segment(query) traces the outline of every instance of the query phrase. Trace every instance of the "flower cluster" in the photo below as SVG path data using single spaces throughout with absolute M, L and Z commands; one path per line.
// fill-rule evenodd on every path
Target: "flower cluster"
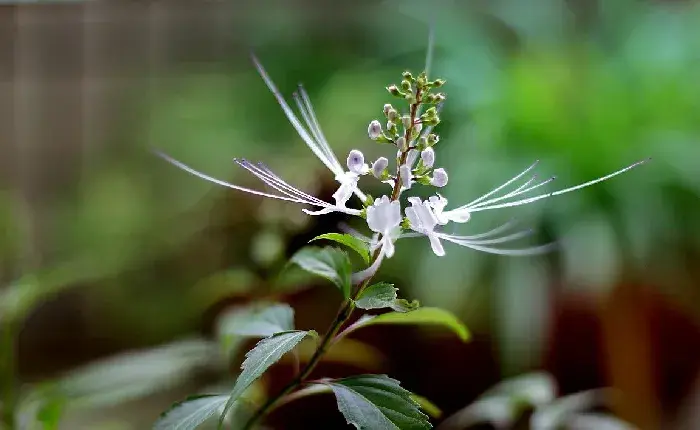
M 358 281 L 375 272 L 383 258 L 392 258 L 397 239 L 412 237 L 426 237 L 436 255 L 445 256 L 444 241 L 480 251 L 505 255 L 527 255 L 551 250 L 551 245 L 514 249 L 501 246 L 529 235 L 531 230 L 513 231 L 514 222 L 509 222 L 485 233 L 473 235 L 448 234 L 444 231 L 445 225 L 467 223 L 476 212 L 518 206 L 577 190 L 611 178 L 642 164 L 644 160 L 607 175 L 579 185 L 555 191 L 533 195 L 534 191 L 542 188 L 555 178 L 538 181 L 536 175 L 529 175 L 537 162 L 496 188 L 468 203 L 448 209 L 448 200 L 437 192 L 426 200 L 413 196 L 406 198 L 407 206 L 402 210 L 401 195 L 416 184 L 440 189 L 448 184 L 448 174 L 444 168 L 436 168 L 436 148 L 441 138 L 432 131 L 440 122 L 440 111 L 446 99 L 445 93 L 436 91 L 446 83 L 444 79 L 429 80 L 425 72 L 415 77 L 408 71 L 403 73 L 400 84 L 387 86 L 387 91 L 408 106 L 404 109 L 396 108 L 390 103 L 383 106 L 383 121 L 372 120 L 368 127 L 368 136 L 372 141 L 396 147 L 396 165 L 391 167 L 387 157 L 381 157 L 368 165 L 361 150 L 353 149 L 348 155 L 346 161 L 347 170 L 341 165 L 324 136 L 307 93 L 301 85 L 293 96 L 302 120 L 294 112 L 254 55 L 252 59 L 261 76 L 282 108 L 289 121 L 312 152 L 334 175 L 339 185 L 333 196 L 334 202 L 327 202 L 304 192 L 286 182 L 263 164 L 234 158 L 235 163 L 248 171 L 272 189 L 274 193 L 263 192 L 228 183 L 206 175 L 160 152 L 161 157 L 190 173 L 217 184 L 256 195 L 302 204 L 316 209 L 303 209 L 309 216 L 339 212 L 364 218 L 373 237 L 355 233 L 360 238 L 370 244 L 374 257 L 371 267 L 356 275 Z M 361 190 L 359 184 L 361 177 L 370 175 L 390 187 L 386 194 L 374 198 Z M 362 209 L 347 206 L 353 196 L 357 196 Z

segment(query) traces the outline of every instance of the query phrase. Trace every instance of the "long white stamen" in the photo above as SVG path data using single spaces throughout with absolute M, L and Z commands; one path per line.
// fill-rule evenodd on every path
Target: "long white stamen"
M 518 222 L 515 220 L 511 220 L 493 229 L 486 232 L 474 235 L 466 236 L 460 236 L 464 239 L 469 240 L 475 240 L 489 238 L 507 230 Z
M 528 248 L 518 249 L 503 249 L 488 247 L 467 243 L 462 243 L 453 241 L 448 237 L 443 238 L 450 242 L 476 250 L 494 254 L 514 256 L 521 256 L 534 255 L 549 252 L 556 248 L 556 244 L 554 243 Z
M 336 159 L 335 162 L 326 155 L 325 151 L 321 148 L 321 144 L 313 139 L 308 133 L 285 100 L 255 55 L 251 53 L 251 58 L 256 68 L 270 90 L 279 103 L 288 119 L 295 129 L 315 155 L 319 158 L 324 165 L 335 174 L 338 175 L 343 173 L 342 167 Z
M 540 162 L 537 160 L 527 168 L 523 171 L 503 184 L 487 193 L 467 204 L 460 207 L 456 209 L 462 209 L 469 208 L 478 203 L 484 200 L 506 187 L 526 174 L 536 166 Z
M 541 187 L 551 182 L 556 179 L 556 176 L 553 176 L 537 184 L 524 189 L 522 186 L 516 190 L 505 195 L 504 196 L 487 200 L 472 206 L 469 209 L 474 208 L 491 205 L 493 203 L 524 194 Z
M 266 183 L 284 193 L 291 196 L 295 196 L 320 205 L 329 205 L 329 204 L 292 186 L 282 179 L 268 168 L 261 163 L 256 165 L 246 160 L 242 160 L 234 159 L 235 162 L 247 170 Z
M 152 150 L 155 154 L 177 167 L 193 175 L 213 183 L 251 194 L 270 198 L 298 203 L 311 204 L 315 206 L 320 206 L 297 198 L 286 197 L 267 193 L 239 186 L 214 178 L 194 169 L 158 150 Z
M 651 159 L 646 159 L 637 162 L 629 166 L 612 173 L 576 186 L 537 196 L 512 202 L 475 208 L 469 210 L 472 212 L 486 210 L 517 206 L 527 204 L 539 200 L 563 194 L 590 186 L 626 172 L 650 160 Z
M 314 109 L 307 92 L 303 86 L 299 84 L 299 92 L 308 112 L 310 120 L 309 126 L 313 129 L 315 128 L 318 138 L 318 142 L 323 150 L 325 151 L 329 159 L 337 169 L 342 170 L 342 166 L 332 150 L 321 128 L 315 113 Z
M 533 230 L 529 229 L 514 233 L 504 236 L 495 238 L 478 240 L 466 239 L 462 237 L 455 235 L 446 235 L 438 234 L 438 236 L 442 238 L 447 240 L 449 237 L 449 240 L 455 243 L 462 244 L 485 245 L 503 243 L 523 238 L 529 236 L 533 233 Z

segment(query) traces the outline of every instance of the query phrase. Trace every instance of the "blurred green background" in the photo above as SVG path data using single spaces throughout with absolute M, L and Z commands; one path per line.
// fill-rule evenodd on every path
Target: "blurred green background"
M 366 128 L 390 99 L 384 88 L 408 69 L 418 73 L 424 66 L 430 21 L 436 23 L 432 76 L 448 79 L 436 164 L 451 173 L 445 196 L 452 202 L 467 202 L 507 180 L 538 158 L 540 177 L 559 176 L 552 187 L 564 187 L 593 179 L 650 156 L 652 163 L 592 188 L 523 207 L 478 213 L 461 231 L 477 233 L 515 217 L 538 229 L 537 241 L 559 240 L 562 250 L 544 257 L 511 258 L 447 246 L 447 257 L 436 258 L 424 240 L 399 242 L 397 254 L 382 267 L 381 276 L 399 286 L 403 296 L 452 310 L 469 325 L 475 338 L 466 346 L 438 333 L 409 330 L 379 330 L 360 339 L 383 353 L 351 348 L 339 356 L 337 373 L 381 370 L 431 399 L 448 414 L 470 403 L 480 392 L 505 377 L 538 368 L 555 373 L 562 392 L 612 385 L 626 394 L 616 413 L 641 428 L 697 428 L 695 381 L 700 353 L 698 323 L 700 214 L 700 5 L 692 1 L 380 1 L 339 2 L 266 0 L 260 1 L 44 3 L 0 6 L 0 282 L 0 323 L 7 339 L 2 348 L 3 403 L 26 407 L 35 387 L 50 386 L 65 429 L 146 429 L 169 404 L 214 383 L 226 388 L 235 374 L 226 371 L 216 339 L 215 320 L 230 307 L 262 298 L 287 301 L 296 307 L 297 326 L 323 331 L 342 298 L 324 283 L 283 270 L 286 258 L 317 234 L 337 230 L 343 216 L 306 217 L 296 205 L 264 201 L 198 180 L 152 156 L 148 148 L 157 147 L 204 172 L 240 185 L 257 186 L 256 181 L 230 161 L 234 156 L 260 160 L 301 189 L 328 199 L 334 190 L 333 177 L 300 140 L 247 58 L 253 48 L 282 92 L 289 97 L 300 82 L 308 89 L 324 132 L 340 160 L 354 147 L 371 159 L 392 152 L 367 140 Z M 124 364 L 109 362 L 90 379 L 89 362 L 156 346 L 161 356 L 126 356 Z M 303 428 L 310 412 L 280 409 L 277 428 Z M 327 419 L 339 423 L 330 400 Z M 271 375 L 285 382 L 289 369 Z

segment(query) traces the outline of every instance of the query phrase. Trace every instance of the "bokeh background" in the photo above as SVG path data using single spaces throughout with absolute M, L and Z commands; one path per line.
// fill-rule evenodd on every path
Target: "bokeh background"
M 559 188 L 589 180 L 650 156 L 652 163 L 595 187 L 523 207 L 483 213 L 464 227 L 464 233 L 484 231 L 515 216 L 538 229 L 537 241 L 558 240 L 562 249 L 547 256 L 519 258 L 488 255 L 449 245 L 444 259 L 433 256 L 426 240 L 400 242 L 396 256 L 383 265 L 380 276 L 395 283 L 405 297 L 454 311 L 472 330 L 472 340 L 464 345 L 446 333 L 401 327 L 369 329 L 318 369 L 319 376 L 381 371 L 401 380 L 404 386 L 433 400 L 448 415 L 468 405 L 485 389 L 506 378 L 538 369 L 553 374 L 562 394 L 604 386 L 616 387 L 623 394 L 611 411 L 642 429 L 699 429 L 700 289 L 700 29 L 700 5 L 695 1 L 551 0 L 325 2 L 312 0 L 184 1 L 115 1 L 29 2 L 0 5 L 0 311 L 3 411 L 27 410 L 22 419 L 31 422 L 34 387 L 49 387 L 52 402 L 40 412 L 61 429 L 147 429 L 166 407 L 190 393 L 230 387 L 241 357 L 222 358 L 216 321 L 231 308 L 263 298 L 286 301 L 295 307 L 297 326 L 322 331 L 334 316 L 341 297 L 331 285 L 284 270 L 286 259 L 315 235 L 337 230 L 343 216 L 306 217 L 296 205 L 263 201 L 194 178 L 154 157 L 148 149 L 155 146 L 209 174 L 241 185 L 258 185 L 230 161 L 234 156 L 262 160 L 298 187 L 327 199 L 335 189 L 332 176 L 299 139 L 248 59 L 253 48 L 281 90 L 289 97 L 300 81 L 308 89 L 325 134 L 341 160 L 351 148 L 360 148 L 372 160 L 388 150 L 367 140 L 366 127 L 390 99 L 383 87 L 398 80 L 405 68 L 418 73 L 425 65 L 429 23 L 435 23 L 432 76 L 448 79 L 436 162 L 451 174 L 445 197 L 456 202 L 472 200 L 538 160 L 542 178 L 556 173 Z M 268 420 L 273 428 L 344 428 L 332 398 L 321 397 L 280 408 Z M 286 361 L 273 369 L 263 384 L 273 390 L 290 377 L 293 365 Z

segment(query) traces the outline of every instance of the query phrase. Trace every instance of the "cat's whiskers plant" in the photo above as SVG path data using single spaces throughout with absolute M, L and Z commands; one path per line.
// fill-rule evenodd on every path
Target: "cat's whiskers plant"
M 347 171 L 343 168 L 330 147 L 318 122 L 308 94 L 301 85 L 293 97 L 304 121 L 297 117 L 259 61 L 253 56 L 255 66 L 292 125 L 309 148 L 333 174 L 339 185 L 333 196 L 334 202 L 328 202 L 306 193 L 283 180 L 264 164 L 234 158 L 235 163 L 255 176 L 274 191 L 264 192 L 232 184 L 206 175 L 161 152 L 156 152 L 172 164 L 198 177 L 236 190 L 311 207 L 302 209 L 305 213 L 315 216 L 338 212 L 364 219 L 372 237 L 352 230 L 351 234 L 332 233 L 316 238 L 335 241 L 357 252 L 366 263 L 366 267 L 353 273 L 348 255 L 338 248 L 306 247 L 291 258 L 293 263 L 308 271 L 327 278 L 337 285 L 343 294 L 344 300 L 333 323 L 319 341 L 314 354 L 294 379 L 253 413 L 243 428 L 250 429 L 282 399 L 304 386 L 324 385 L 337 396 L 339 408 L 349 423 L 359 428 L 431 428 L 428 417 L 421 412 L 409 393 L 394 380 L 382 375 L 366 375 L 335 380 L 308 381 L 309 376 L 331 345 L 348 332 L 339 333 L 356 309 L 393 309 L 390 313 L 374 317 L 365 316 L 352 326 L 352 330 L 373 323 L 430 323 L 446 325 L 466 341 L 467 329 L 451 314 L 435 308 L 419 308 L 417 303 L 398 299 L 395 288 L 389 283 L 370 283 L 385 258 L 392 258 L 397 240 L 405 238 L 426 237 L 436 256 L 445 256 L 444 241 L 483 252 L 506 255 L 531 255 L 552 250 L 552 244 L 521 248 L 504 248 L 500 246 L 530 235 L 530 230 L 513 231 L 513 221 L 489 231 L 470 235 L 449 234 L 444 231 L 445 225 L 467 223 L 474 214 L 483 211 L 522 205 L 580 189 L 608 179 L 638 166 L 642 161 L 603 177 L 563 190 L 531 196 L 532 192 L 547 185 L 554 177 L 538 182 L 536 174 L 515 187 L 514 185 L 534 169 L 536 162 L 508 181 L 467 204 L 447 210 L 448 200 L 438 193 L 425 200 L 411 195 L 405 199 L 408 204 L 402 211 L 402 195 L 417 185 L 440 189 L 448 184 L 448 172 L 436 166 L 440 136 L 433 131 L 440 122 L 440 111 L 447 97 L 440 89 L 447 83 L 442 79 L 430 79 L 424 71 L 416 76 L 406 70 L 398 85 L 389 85 L 386 90 L 408 106 L 404 108 L 385 103 L 382 120 L 371 120 L 367 132 L 372 141 L 394 147 L 396 154 L 394 168 L 384 156 L 368 164 L 361 150 L 352 149 L 346 160 Z M 231 394 L 224 401 L 218 395 L 216 407 L 212 406 L 196 418 L 182 413 L 185 402 L 163 415 L 156 428 L 194 428 L 223 407 L 220 413 L 220 427 L 231 409 L 253 382 L 281 357 L 308 336 L 315 337 L 315 332 L 295 330 L 290 323 L 277 325 L 278 331 L 272 334 L 268 331 L 251 333 L 263 338 L 247 355 Z M 386 193 L 376 198 L 360 189 L 359 180 L 367 175 L 391 187 Z M 360 201 L 356 207 L 349 203 L 354 196 Z M 250 326 L 242 335 L 251 336 Z

